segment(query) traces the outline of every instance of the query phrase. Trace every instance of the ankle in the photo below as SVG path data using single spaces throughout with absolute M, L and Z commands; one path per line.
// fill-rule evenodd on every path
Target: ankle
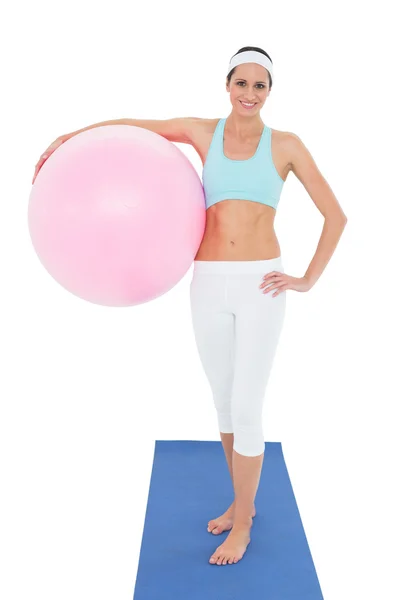
M 237 503 L 236 498 L 235 498 L 232 503 L 232 506 L 235 507 Z M 255 502 L 253 502 L 252 509 L 253 511 L 255 508 Z
M 235 499 L 230 507 L 234 513 L 238 513 L 238 517 L 243 516 L 245 520 L 246 519 L 250 518 L 252 519 L 256 512 L 255 503 L 253 503 L 253 505 L 251 509 L 251 512 L 249 513 L 240 509 L 240 507 L 238 510 L 237 504 Z
M 245 515 L 241 514 L 243 515 L 235 515 L 233 524 L 236 530 L 237 529 L 242 528 L 247 529 L 252 526 L 253 522 L 253 518 L 251 516 Z

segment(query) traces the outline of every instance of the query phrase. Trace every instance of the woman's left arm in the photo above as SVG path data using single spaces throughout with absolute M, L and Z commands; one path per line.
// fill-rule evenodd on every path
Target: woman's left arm
M 287 146 L 290 159 L 291 169 L 304 186 L 313 201 L 325 219 L 323 229 L 314 255 L 304 276 L 299 278 L 277 271 L 272 271 L 265 275 L 260 286 L 264 294 L 272 292 L 273 297 L 287 290 L 293 290 L 301 292 L 306 292 L 316 283 L 327 265 L 338 243 L 348 219 L 339 204 L 328 183 L 322 175 L 310 153 L 298 136 L 292 133 L 287 133 Z
M 303 185 L 314 203 L 325 219 L 322 232 L 315 253 L 303 278 L 309 283 L 310 288 L 316 283 L 327 265 L 338 243 L 347 222 L 347 218 L 328 183 L 319 170 L 312 156 L 302 141 L 297 135 L 290 133 L 288 137 L 288 144 L 291 168 L 294 173 Z

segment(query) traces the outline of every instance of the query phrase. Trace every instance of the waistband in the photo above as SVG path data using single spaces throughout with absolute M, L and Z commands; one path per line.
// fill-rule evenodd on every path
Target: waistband
M 247 261 L 203 261 L 195 260 L 193 273 L 210 274 L 226 274 L 249 273 L 264 273 L 275 270 L 283 270 L 283 265 L 282 256 L 271 258 L 271 259 Z

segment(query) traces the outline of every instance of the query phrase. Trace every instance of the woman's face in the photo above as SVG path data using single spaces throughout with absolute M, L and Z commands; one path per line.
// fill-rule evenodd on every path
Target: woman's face
M 230 98 L 233 108 L 242 114 L 249 113 L 249 115 L 253 115 L 261 109 L 269 94 L 269 75 L 267 70 L 262 66 L 255 63 L 246 63 L 237 66 L 235 71 L 231 78 L 230 84 L 226 83 L 226 89 L 230 94 Z M 250 108 L 246 108 L 241 102 L 255 104 Z

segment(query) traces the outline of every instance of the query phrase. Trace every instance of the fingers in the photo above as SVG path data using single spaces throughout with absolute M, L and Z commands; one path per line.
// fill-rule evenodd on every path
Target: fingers
M 36 166 L 33 178 L 32 183 L 33 184 L 37 176 L 37 175 L 45 161 L 46 161 L 48 157 L 47 155 L 43 155 L 43 158 L 39 159 L 39 160 Z
M 272 277 L 274 277 L 282 275 L 282 273 L 281 272 L 273 271 L 271 272 L 270 272 L 265 275 L 264 275 L 263 279 L 266 280 Z
M 37 164 L 36 163 L 35 172 L 33 177 L 32 184 L 33 184 L 36 178 L 38 173 L 43 165 L 49 157 L 56 149 L 59 146 L 63 143 L 61 139 L 59 139 L 52 143 L 41 156 Z
M 68 135 L 63 135 L 56 139 L 45 151 L 41 156 L 36 166 L 35 171 L 32 182 L 33 185 L 38 173 L 46 161 L 54 151 L 55 151 L 64 143 L 75 134 L 66 134 Z
M 270 286 L 266 289 L 262 291 L 263 294 L 267 294 L 275 290 L 275 291 L 276 292 L 272 293 L 272 297 L 276 296 L 280 293 L 284 291 L 288 288 L 288 285 L 284 282 L 280 282 L 282 283 L 272 285 Z
M 272 272 L 264 276 L 262 282 L 259 287 L 261 288 L 267 286 L 265 285 L 283 281 L 284 273 Z

